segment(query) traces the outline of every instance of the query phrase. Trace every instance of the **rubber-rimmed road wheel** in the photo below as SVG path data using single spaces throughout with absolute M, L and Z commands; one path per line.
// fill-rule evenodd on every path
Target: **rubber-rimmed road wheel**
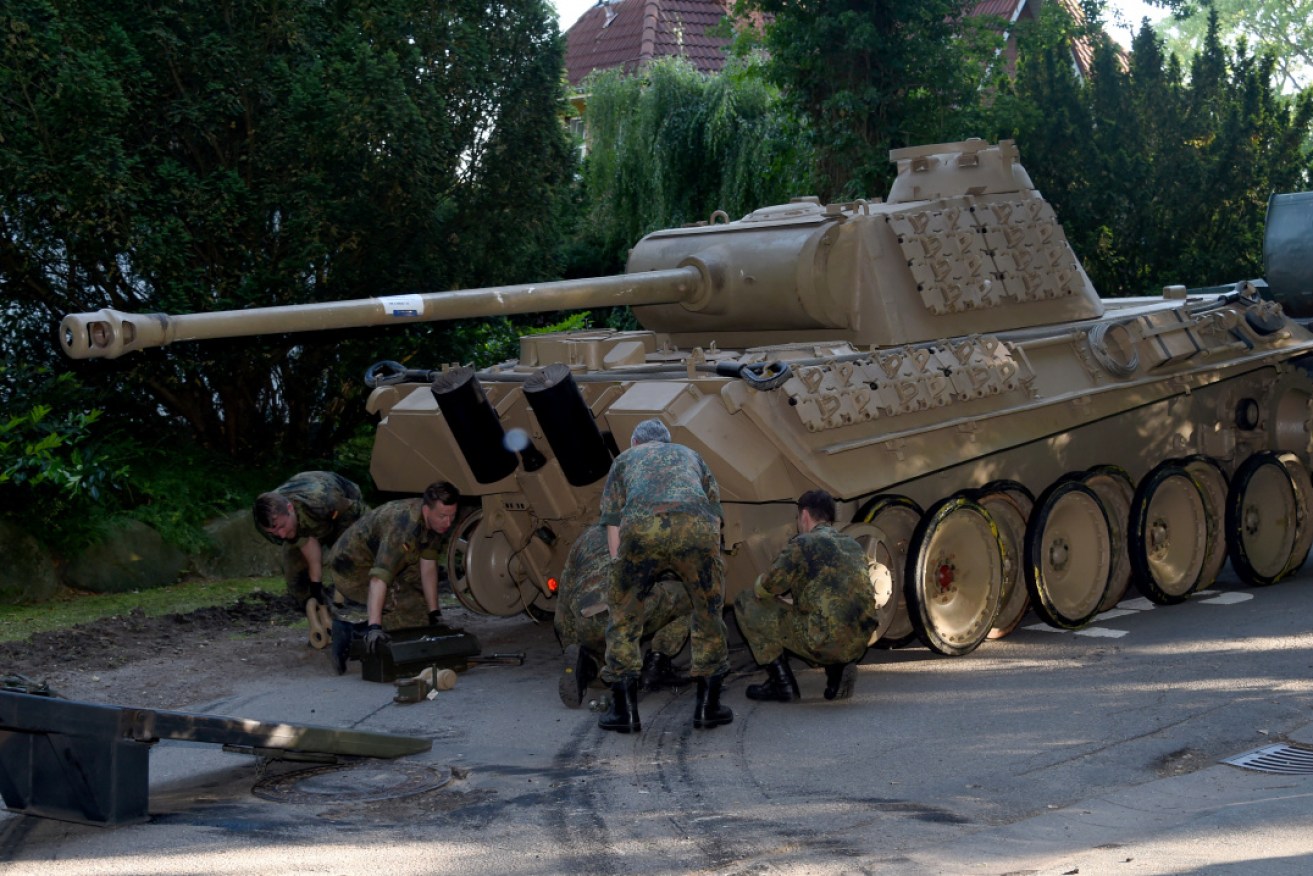
M 1204 455 L 1193 455 L 1180 461 L 1189 473 L 1194 477 L 1204 496 L 1210 530 L 1207 557 L 1195 592 L 1210 587 L 1216 580 L 1226 562 L 1227 550 L 1226 546 L 1225 519 L 1228 482 L 1225 471 L 1217 460 Z
M 933 505 L 920 521 L 910 543 L 904 585 L 909 614 L 918 636 L 934 651 L 949 656 L 960 656 L 972 652 L 987 636 L 998 613 L 1003 582 L 1003 553 L 996 525 L 985 508 L 976 502 L 970 493 L 957 493 Z
M 1295 541 L 1287 573 L 1292 574 L 1304 565 L 1313 544 L 1313 480 L 1300 457 L 1290 452 L 1283 452 L 1278 454 L 1295 486 L 1298 503 L 1299 514 Z
M 1111 610 L 1124 597 L 1130 586 L 1132 574 L 1129 552 L 1128 530 L 1130 526 L 1131 506 L 1134 494 L 1134 483 L 1127 471 L 1119 466 L 1099 465 L 1087 470 L 1080 478 L 1081 482 L 1092 489 L 1103 503 L 1108 520 L 1113 547 L 1113 565 L 1108 588 L 1098 608 L 1099 612 Z
M 989 640 L 1004 638 L 1015 630 L 1029 607 L 1029 597 L 1022 571 L 1026 524 L 1034 503 L 1029 493 L 1005 488 L 994 491 L 982 487 L 976 499 L 990 514 L 996 524 L 1004 551 L 1004 581 L 998 614 L 988 635 Z
M 1176 460 L 1168 460 L 1161 463 L 1149 472 L 1138 486 L 1132 505 L 1130 539 L 1132 567 L 1137 588 L 1145 597 L 1160 605 L 1176 604 L 1185 600 L 1200 583 L 1209 546 L 1210 532 L 1204 494 L 1193 476 Z
M 1063 629 L 1074 629 L 1085 625 L 1098 611 L 1109 584 L 1113 560 L 1112 539 L 1103 505 L 1095 492 L 1074 476 L 1060 479 L 1048 488 L 1037 501 L 1027 526 L 1024 572 L 1033 610 L 1049 625 Z
M 1275 452 L 1261 451 L 1247 458 L 1235 472 L 1228 490 L 1226 521 L 1227 551 L 1233 568 L 1242 581 L 1251 586 L 1266 586 L 1276 583 L 1288 574 L 1295 546 L 1298 523 L 1298 502 L 1293 481 L 1286 467 Z
M 908 497 L 894 494 L 883 494 L 871 498 L 858 512 L 856 520 L 872 524 L 887 536 L 887 543 L 892 555 L 891 569 L 896 599 L 893 616 L 888 626 L 874 646 L 881 649 L 899 648 L 917 641 L 917 634 L 910 618 L 903 593 L 906 562 L 909 544 L 923 513 L 922 507 Z

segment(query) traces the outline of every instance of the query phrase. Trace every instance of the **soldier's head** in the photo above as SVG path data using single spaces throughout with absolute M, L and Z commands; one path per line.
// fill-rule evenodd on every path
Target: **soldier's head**
M 663 422 L 657 419 L 648 419 L 641 422 L 636 426 L 631 438 L 631 446 L 637 446 L 641 444 L 655 442 L 668 443 L 672 440 L 669 430 Z
M 824 490 L 810 490 L 801 495 L 797 501 L 798 515 L 797 525 L 799 531 L 804 533 L 809 532 L 818 525 L 834 523 L 836 513 L 836 504 L 832 496 Z
M 256 524 L 262 532 L 283 540 L 294 540 L 297 534 L 298 522 L 294 507 L 291 501 L 278 492 L 266 492 L 257 497 L 253 510 Z
M 431 484 L 424 492 L 422 498 L 422 513 L 427 527 L 433 532 L 444 533 L 449 530 L 456 518 L 460 496 L 459 490 L 448 482 L 442 481 Z

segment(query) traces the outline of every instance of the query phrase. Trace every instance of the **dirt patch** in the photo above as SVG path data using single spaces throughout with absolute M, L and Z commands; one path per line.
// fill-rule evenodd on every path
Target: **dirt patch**
M 186 613 L 149 617 L 139 610 L 59 631 L 37 634 L 24 642 L 0 644 L 0 675 L 17 675 L 47 686 L 56 693 L 70 699 L 154 708 L 175 709 L 229 695 L 242 681 L 278 673 L 301 673 L 321 669 L 327 673 L 327 662 L 321 651 L 308 647 L 303 615 L 289 597 L 256 592 L 229 606 L 209 607 Z

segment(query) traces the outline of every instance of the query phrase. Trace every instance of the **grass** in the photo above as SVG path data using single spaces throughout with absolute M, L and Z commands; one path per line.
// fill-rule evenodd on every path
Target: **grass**
M 124 615 L 138 608 L 148 616 L 182 613 L 205 607 L 235 604 L 242 596 L 259 591 L 277 594 L 284 592 L 285 585 L 281 577 L 193 581 L 155 589 L 113 594 L 89 594 L 70 591 L 50 601 L 34 605 L 0 605 L 0 642 L 23 641 L 34 634 L 63 629 L 104 618 Z

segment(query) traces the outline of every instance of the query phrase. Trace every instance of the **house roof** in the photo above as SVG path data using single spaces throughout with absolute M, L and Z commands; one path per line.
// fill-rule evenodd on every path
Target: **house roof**
M 728 14 L 728 0 L 600 0 L 567 31 L 566 69 L 570 86 L 576 86 L 593 70 L 619 67 L 631 72 L 654 58 L 683 55 L 699 72 L 718 73 L 724 66 L 729 38 L 713 36 L 706 33 Z
M 712 36 L 706 32 L 728 15 L 731 0 L 599 0 L 567 32 L 566 70 L 569 84 L 576 87 L 594 69 L 622 68 L 629 73 L 655 58 L 682 55 L 700 72 L 715 73 L 723 69 L 729 37 Z M 1009 22 L 1036 17 L 1042 0 L 979 0 L 970 14 L 997 16 Z M 1088 75 L 1093 57 L 1093 45 L 1083 38 L 1072 43 L 1073 58 L 1082 76 Z M 1079 22 L 1085 19 L 1078 0 L 1056 0 Z

